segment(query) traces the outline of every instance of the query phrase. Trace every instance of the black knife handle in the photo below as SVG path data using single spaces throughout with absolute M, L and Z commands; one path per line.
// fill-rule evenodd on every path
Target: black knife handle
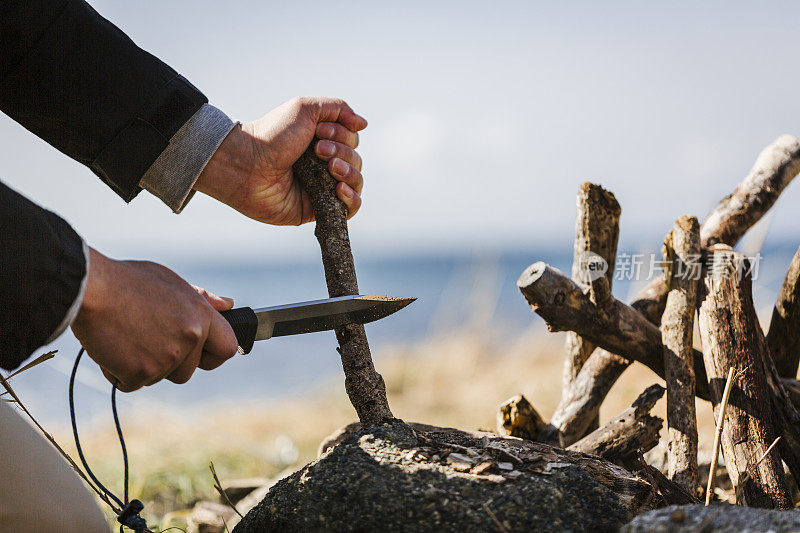
M 244 354 L 248 354 L 251 350 L 253 346 L 258 326 L 258 320 L 256 315 L 252 308 L 248 307 L 244 307 L 223 311 L 220 313 L 230 324 L 236 336 L 239 346 Z

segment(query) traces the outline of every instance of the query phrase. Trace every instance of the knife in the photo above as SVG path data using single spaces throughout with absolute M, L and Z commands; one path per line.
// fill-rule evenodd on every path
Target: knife
M 273 337 L 300 334 L 335 329 L 351 323 L 363 324 L 378 320 L 394 313 L 417 299 L 412 298 L 366 295 L 352 295 L 255 309 L 243 307 L 221 312 L 222 316 L 229 322 L 236 336 L 242 354 L 246 354 L 250 352 L 255 341 L 268 339 Z

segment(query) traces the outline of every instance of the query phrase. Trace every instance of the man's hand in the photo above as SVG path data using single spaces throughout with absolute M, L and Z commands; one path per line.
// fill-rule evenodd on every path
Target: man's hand
M 358 132 L 366 127 L 367 121 L 359 116 L 343 100 L 313 97 L 292 99 L 257 121 L 234 128 L 217 150 L 199 177 L 194 188 L 223 202 L 251 218 L 274 225 L 297 225 L 314 220 L 309 199 L 292 173 L 292 166 L 316 136 L 322 139 L 315 145 L 315 152 L 322 159 L 328 161 L 328 168 L 332 176 L 338 180 L 337 195 L 346 204 L 350 216 L 354 216 L 361 204 L 360 194 L 363 186 L 361 158 L 355 150 L 359 142 Z
M 237 341 L 229 323 L 217 312 L 232 308 L 233 300 L 221 298 L 190 285 L 166 267 L 150 262 L 112 260 L 91 249 L 89 277 L 81 309 L 72 325 L 73 332 L 92 359 L 98 363 L 109 381 L 118 380 L 120 391 L 129 392 L 165 378 L 176 383 L 186 383 L 197 368 L 212 370 L 237 353 Z

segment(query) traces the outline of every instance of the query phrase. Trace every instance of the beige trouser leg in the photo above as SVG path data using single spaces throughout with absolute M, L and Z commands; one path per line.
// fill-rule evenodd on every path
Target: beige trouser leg
M 11 405 L 0 400 L 0 533 L 81 532 L 110 532 L 109 525 L 93 496 L 72 469 L 51 445 L 15 412 Z

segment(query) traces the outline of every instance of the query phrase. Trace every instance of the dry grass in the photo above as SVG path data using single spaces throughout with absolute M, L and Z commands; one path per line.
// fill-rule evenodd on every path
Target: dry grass
M 208 465 L 212 460 L 221 478 L 274 476 L 288 468 L 298 468 L 315 457 L 321 439 L 355 418 L 340 381 L 336 379 L 325 387 L 280 401 L 256 401 L 219 406 L 192 412 L 137 410 L 137 419 L 126 419 L 125 426 L 132 469 L 131 494 L 143 500 L 151 523 L 168 512 L 188 508 L 201 499 L 217 499 Z M 509 397 L 522 392 L 546 419 L 554 411 L 560 395 L 563 343 L 563 335 L 550 335 L 537 327 L 509 342 L 488 342 L 482 335 L 466 332 L 431 339 L 416 346 L 398 346 L 382 349 L 377 358 L 379 371 L 385 376 L 394 415 L 407 420 L 468 429 L 494 428 L 496 408 Z M 113 427 L 82 436 L 86 452 L 102 479 L 121 480 L 121 461 Z M 660 379 L 641 365 L 634 365 L 620 380 L 603 406 L 601 421 L 610 419 L 629 405 L 643 389 Z M 714 427 L 710 404 L 698 402 L 698 412 L 701 447 L 712 445 Z M 664 418 L 665 403 L 662 399 L 653 412 Z M 69 434 L 61 434 L 60 442 L 71 443 Z M 119 484 L 111 483 L 112 490 L 119 489 Z

